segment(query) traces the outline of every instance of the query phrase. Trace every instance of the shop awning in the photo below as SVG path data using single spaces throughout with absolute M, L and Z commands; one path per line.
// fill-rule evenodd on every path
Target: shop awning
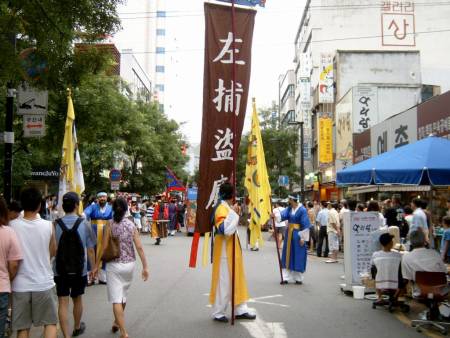
M 431 186 L 418 186 L 412 185 L 414 186 L 400 185 L 367 185 L 365 186 L 349 187 L 347 192 L 354 194 L 359 194 L 375 192 L 425 192 L 431 190 Z
M 349 167 L 337 173 L 337 184 L 342 186 L 349 185 L 392 184 L 411 185 L 450 186 L 450 140 L 437 137 L 431 136 L 422 140 L 395 149 Z

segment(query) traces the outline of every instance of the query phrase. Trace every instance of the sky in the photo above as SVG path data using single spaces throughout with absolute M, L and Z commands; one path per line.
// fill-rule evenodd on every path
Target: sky
M 204 53 L 204 31 L 203 0 L 166 0 L 166 7 L 167 14 L 166 23 L 166 60 L 165 111 L 168 116 L 182 125 L 181 130 L 190 144 L 200 143 L 202 114 Z M 258 7 L 255 24 L 252 55 L 252 69 L 245 129 L 249 128 L 251 116 L 250 104 L 252 96 L 256 98 L 257 107 L 270 107 L 273 101 L 278 102 L 278 77 L 289 69 L 293 69 L 294 50 L 294 41 L 303 11 L 305 0 L 267 0 L 265 9 Z M 125 49 L 132 49 L 136 54 L 137 59 L 143 63 L 146 57 L 144 35 L 142 31 L 145 27 L 145 21 L 150 19 L 122 19 L 122 30 L 114 36 L 114 40 L 120 50 Z M 134 16 L 121 13 L 138 13 L 145 10 L 144 0 L 130 0 L 119 8 L 119 15 L 123 18 Z

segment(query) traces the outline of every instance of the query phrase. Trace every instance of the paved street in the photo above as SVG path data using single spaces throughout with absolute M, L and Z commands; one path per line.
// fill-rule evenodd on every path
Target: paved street
M 146 283 L 142 282 L 137 274 L 130 293 L 126 314 L 126 320 L 130 337 L 198 338 L 203 337 L 253 337 L 257 338 L 270 337 L 301 337 L 316 338 L 329 337 L 402 338 L 423 337 L 383 309 L 373 310 L 369 301 L 357 301 L 341 293 L 338 286 L 344 265 L 339 264 L 329 265 L 315 257 L 309 257 L 308 273 L 303 286 L 292 285 L 280 286 L 277 269 L 274 242 L 267 242 L 261 251 L 253 252 L 244 249 L 246 272 L 252 300 L 249 305 L 258 312 L 257 322 L 247 322 L 237 321 L 235 327 L 214 322 L 210 318 L 210 309 L 207 305 L 210 282 L 210 267 L 193 269 L 188 268 L 188 257 L 191 238 L 178 233 L 177 236 L 166 239 L 161 246 L 154 246 L 152 239 L 147 236 L 143 237 L 145 251 L 150 263 L 150 281 Z M 112 337 L 110 330 L 112 319 L 111 306 L 107 303 L 105 287 L 99 285 L 88 288 L 85 298 L 85 311 L 84 320 L 88 326 L 84 337 Z

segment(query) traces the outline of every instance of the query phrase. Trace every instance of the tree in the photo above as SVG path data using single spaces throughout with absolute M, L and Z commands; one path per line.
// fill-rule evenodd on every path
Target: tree
M 90 42 L 97 41 L 114 32 L 120 28 L 120 22 L 115 8 L 122 0 L 16 0 L 12 1 L 0 0 L 0 85 L 4 85 L 8 81 L 15 83 L 21 81 L 24 75 L 24 64 L 30 69 L 34 69 L 33 80 L 28 75 L 28 81 L 34 81 L 33 85 L 50 89 L 63 88 L 71 84 L 75 86 L 80 79 L 80 75 L 90 71 L 92 67 L 86 67 L 87 62 L 93 66 L 97 63 L 96 59 L 105 57 L 100 53 L 94 54 L 78 55 L 74 54 L 73 45 L 74 41 L 83 41 Z M 24 57 L 32 48 L 31 57 Z
M 262 109 L 259 114 L 261 127 L 261 131 L 264 149 L 265 157 L 272 193 L 284 198 L 288 192 L 285 188 L 278 185 L 278 176 L 285 175 L 289 176 L 291 183 L 300 183 L 299 170 L 295 163 L 295 155 L 298 150 L 298 135 L 296 131 L 292 129 L 277 129 L 277 124 L 274 120 L 271 109 Z M 245 168 L 247 159 L 248 137 L 249 133 L 242 138 L 239 150 L 239 154 L 237 167 L 238 187 L 238 192 L 241 197 L 245 194 L 244 182 L 245 176 Z

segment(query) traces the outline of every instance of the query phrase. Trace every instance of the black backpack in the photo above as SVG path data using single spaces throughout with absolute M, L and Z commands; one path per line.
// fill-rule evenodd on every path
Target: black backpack
M 71 229 L 67 228 L 62 219 L 57 219 L 56 222 L 62 230 L 62 232 L 57 249 L 56 260 L 56 271 L 59 276 L 75 275 L 82 276 L 85 262 L 85 250 L 78 232 L 78 227 L 84 220 L 83 218 L 79 217 Z

